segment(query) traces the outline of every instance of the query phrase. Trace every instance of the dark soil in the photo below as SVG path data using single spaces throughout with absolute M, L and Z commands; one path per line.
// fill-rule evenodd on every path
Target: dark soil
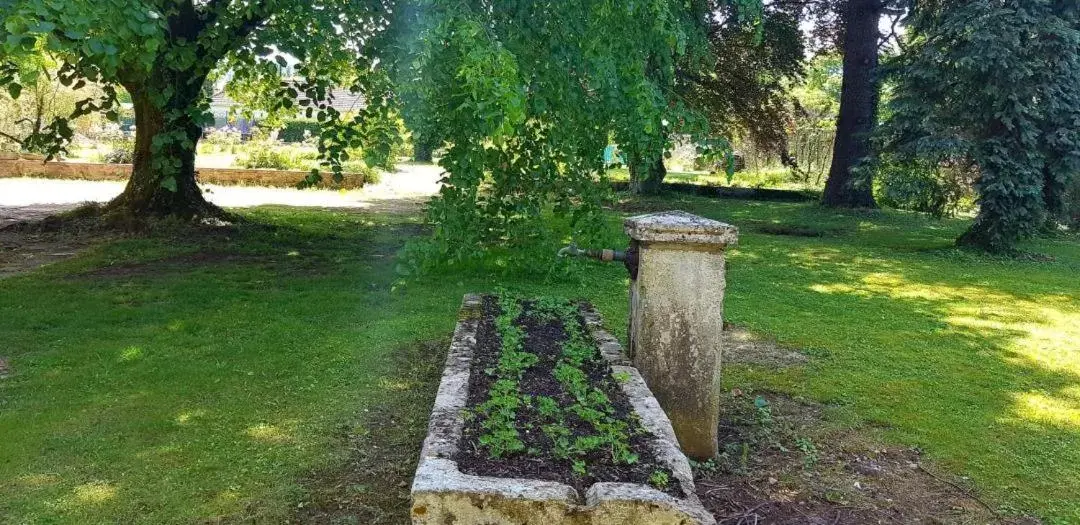
M 832 429 L 823 421 L 823 406 L 777 394 L 762 394 L 769 402 L 763 410 L 754 405 L 756 397 L 737 391 L 724 397 L 720 439 L 723 452 L 718 463 L 695 468 L 695 484 L 699 498 L 721 525 L 779 524 L 784 525 L 939 524 L 978 525 L 996 523 L 1019 525 L 1033 525 L 1041 522 L 1031 517 L 1000 515 L 971 491 L 962 479 L 953 480 L 924 461 L 918 449 L 882 445 L 869 437 L 866 429 Z
M 626 395 L 612 378 L 610 367 L 597 350 L 593 361 L 583 367 L 591 383 L 605 392 L 615 409 L 615 417 L 628 423 L 630 427 L 630 446 L 640 459 L 633 465 L 615 464 L 607 451 L 596 452 L 586 458 L 587 474 L 583 476 L 572 472 L 572 461 L 553 457 L 553 443 L 540 428 L 555 422 L 524 405 L 517 412 L 517 427 L 528 452 L 500 458 L 492 458 L 478 440 L 483 431 L 479 417 L 467 420 L 463 434 L 464 445 L 456 460 L 462 472 L 474 475 L 509 478 L 525 478 L 561 482 L 574 487 L 582 496 L 592 484 L 599 482 L 623 482 L 649 484 L 649 478 L 655 471 L 663 471 L 671 480 L 664 491 L 681 497 L 681 488 L 671 472 L 658 462 L 651 452 L 649 444 L 654 437 L 641 427 Z M 516 323 L 525 333 L 524 350 L 536 354 L 540 360 L 528 370 L 518 386 L 523 395 L 552 397 L 564 408 L 574 402 L 553 375 L 566 335 L 561 320 L 539 321 L 531 315 L 528 303 Z M 470 376 L 468 408 L 472 409 L 486 401 L 495 378 L 484 371 L 497 365 L 501 349 L 501 341 L 494 322 L 500 313 L 496 298 L 485 296 Z M 565 421 L 574 438 L 595 433 L 592 425 L 566 410 Z
M 0 279 L 25 273 L 41 266 L 68 259 L 90 246 L 117 237 L 112 234 L 88 234 L 84 232 L 59 231 L 39 226 L 48 217 L 67 212 L 71 207 L 58 205 L 38 205 L 40 206 L 0 207 Z

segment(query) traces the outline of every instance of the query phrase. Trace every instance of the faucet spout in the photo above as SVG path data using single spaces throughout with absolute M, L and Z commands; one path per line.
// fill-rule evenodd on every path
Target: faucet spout
M 579 257 L 587 257 L 606 262 L 617 261 L 626 261 L 626 253 L 623 251 L 608 249 L 580 249 L 573 242 L 571 244 L 559 250 L 558 255 L 560 257 L 572 256 Z
M 637 242 L 633 241 L 627 250 L 599 249 L 579 249 L 574 242 L 558 251 L 558 257 L 565 257 L 569 256 L 580 257 L 587 257 L 596 259 L 600 261 L 607 262 L 617 261 L 623 262 L 630 274 L 632 279 L 637 279 L 638 263 L 638 249 Z
M 586 251 L 579 249 L 573 242 L 571 244 L 561 249 L 557 253 L 558 257 L 563 258 L 568 256 L 572 256 L 576 257 L 581 256 L 586 254 Z

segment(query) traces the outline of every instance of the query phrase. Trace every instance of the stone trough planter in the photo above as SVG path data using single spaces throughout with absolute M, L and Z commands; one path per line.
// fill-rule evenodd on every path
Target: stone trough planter
M 412 488 L 412 520 L 414 524 L 509 525 L 615 525 L 713 525 L 716 521 L 703 507 L 696 496 L 689 462 L 679 449 L 670 422 L 636 369 L 630 366 L 618 341 L 603 329 L 599 315 L 590 309 L 583 313 L 587 329 L 595 341 L 644 428 L 650 435 L 648 445 L 655 460 L 672 473 L 671 482 L 681 488 L 682 497 L 677 497 L 647 484 L 610 482 L 593 483 L 583 495 L 568 484 L 533 479 L 501 478 L 464 474 L 457 461 L 462 443 L 472 361 L 477 343 L 477 330 L 481 313 L 481 297 L 466 295 L 449 353 Z

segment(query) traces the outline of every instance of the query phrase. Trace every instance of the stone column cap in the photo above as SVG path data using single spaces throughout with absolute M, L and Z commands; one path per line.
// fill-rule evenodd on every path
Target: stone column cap
M 712 245 L 727 246 L 737 244 L 738 228 L 732 225 L 681 211 L 676 210 L 629 217 L 624 220 L 624 230 L 632 239 L 643 242 Z

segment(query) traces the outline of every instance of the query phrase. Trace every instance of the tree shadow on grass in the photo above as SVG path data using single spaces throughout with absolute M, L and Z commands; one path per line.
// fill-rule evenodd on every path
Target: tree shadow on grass
M 347 271 L 359 264 L 370 268 L 370 263 L 392 258 L 408 238 L 426 234 L 428 227 L 408 220 L 372 221 L 370 215 L 350 212 L 302 209 L 295 212 L 315 222 L 314 213 L 337 218 L 337 229 L 305 227 L 301 225 L 264 222 L 265 216 L 259 212 L 239 223 L 222 226 L 189 226 L 152 233 L 92 255 L 65 276 L 70 279 L 103 282 L 122 280 L 150 280 L 210 271 L 217 274 L 235 272 L 272 278 L 303 276 L 323 276 Z M 148 250 L 140 250 L 139 238 L 151 241 L 165 241 Z
M 426 341 L 404 347 L 394 353 L 392 372 L 383 380 L 393 388 L 375 405 L 364 413 L 358 425 L 341 429 L 337 438 L 348 455 L 345 460 L 329 468 L 313 473 L 302 481 L 308 492 L 307 498 L 298 505 L 294 520 L 301 523 L 317 523 L 396 524 L 409 522 L 411 480 L 419 458 L 420 444 L 423 440 L 442 369 L 444 355 L 450 340 Z
M 1080 299 L 1069 291 L 1070 273 L 1056 265 L 941 260 L 898 251 L 843 243 L 809 246 L 782 241 L 747 239 L 732 258 L 727 313 L 738 321 L 796 346 L 824 349 L 799 378 L 780 378 L 788 390 L 847 406 L 863 420 L 884 425 L 891 438 L 926 449 L 930 457 L 956 475 L 970 475 L 979 489 L 1009 510 L 1028 511 L 1056 520 L 1080 520 L 1080 485 L 1074 465 L 1080 464 L 1080 350 L 1074 341 L 1080 340 Z
M 0 331 L 5 334 L 4 351 L 15 373 L 1 384 L 0 429 L 6 440 L 0 451 L 0 473 L 12 475 L 14 485 L 0 482 L 0 514 L 72 521 L 192 521 L 220 515 L 210 521 L 251 519 L 280 523 L 302 494 L 296 478 L 335 451 L 328 432 L 344 422 L 355 422 L 362 407 L 397 406 L 395 396 L 416 386 L 396 378 L 396 372 L 420 372 L 417 363 L 441 363 L 445 348 L 430 356 L 420 356 L 427 346 L 408 354 L 414 363 L 389 362 L 401 344 L 438 337 L 452 329 L 455 290 L 421 290 L 409 297 L 391 295 L 393 255 L 418 230 L 416 224 L 374 216 L 276 210 L 273 217 L 225 234 L 129 238 L 97 248 L 81 257 L 4 283 L 0 301 Z M 421 400 L 399 408 L 417 408 L 417 420 L 394 418 L 403 432 L 422 432 L 431 402 Z M 94 275 L 89 273 L 116 266 L 132 269 L 133 275 Z M 401 434 L 402 450 L 418 452 L 420 439 Z M 375 425 L 373 435 L 386 433 Z

